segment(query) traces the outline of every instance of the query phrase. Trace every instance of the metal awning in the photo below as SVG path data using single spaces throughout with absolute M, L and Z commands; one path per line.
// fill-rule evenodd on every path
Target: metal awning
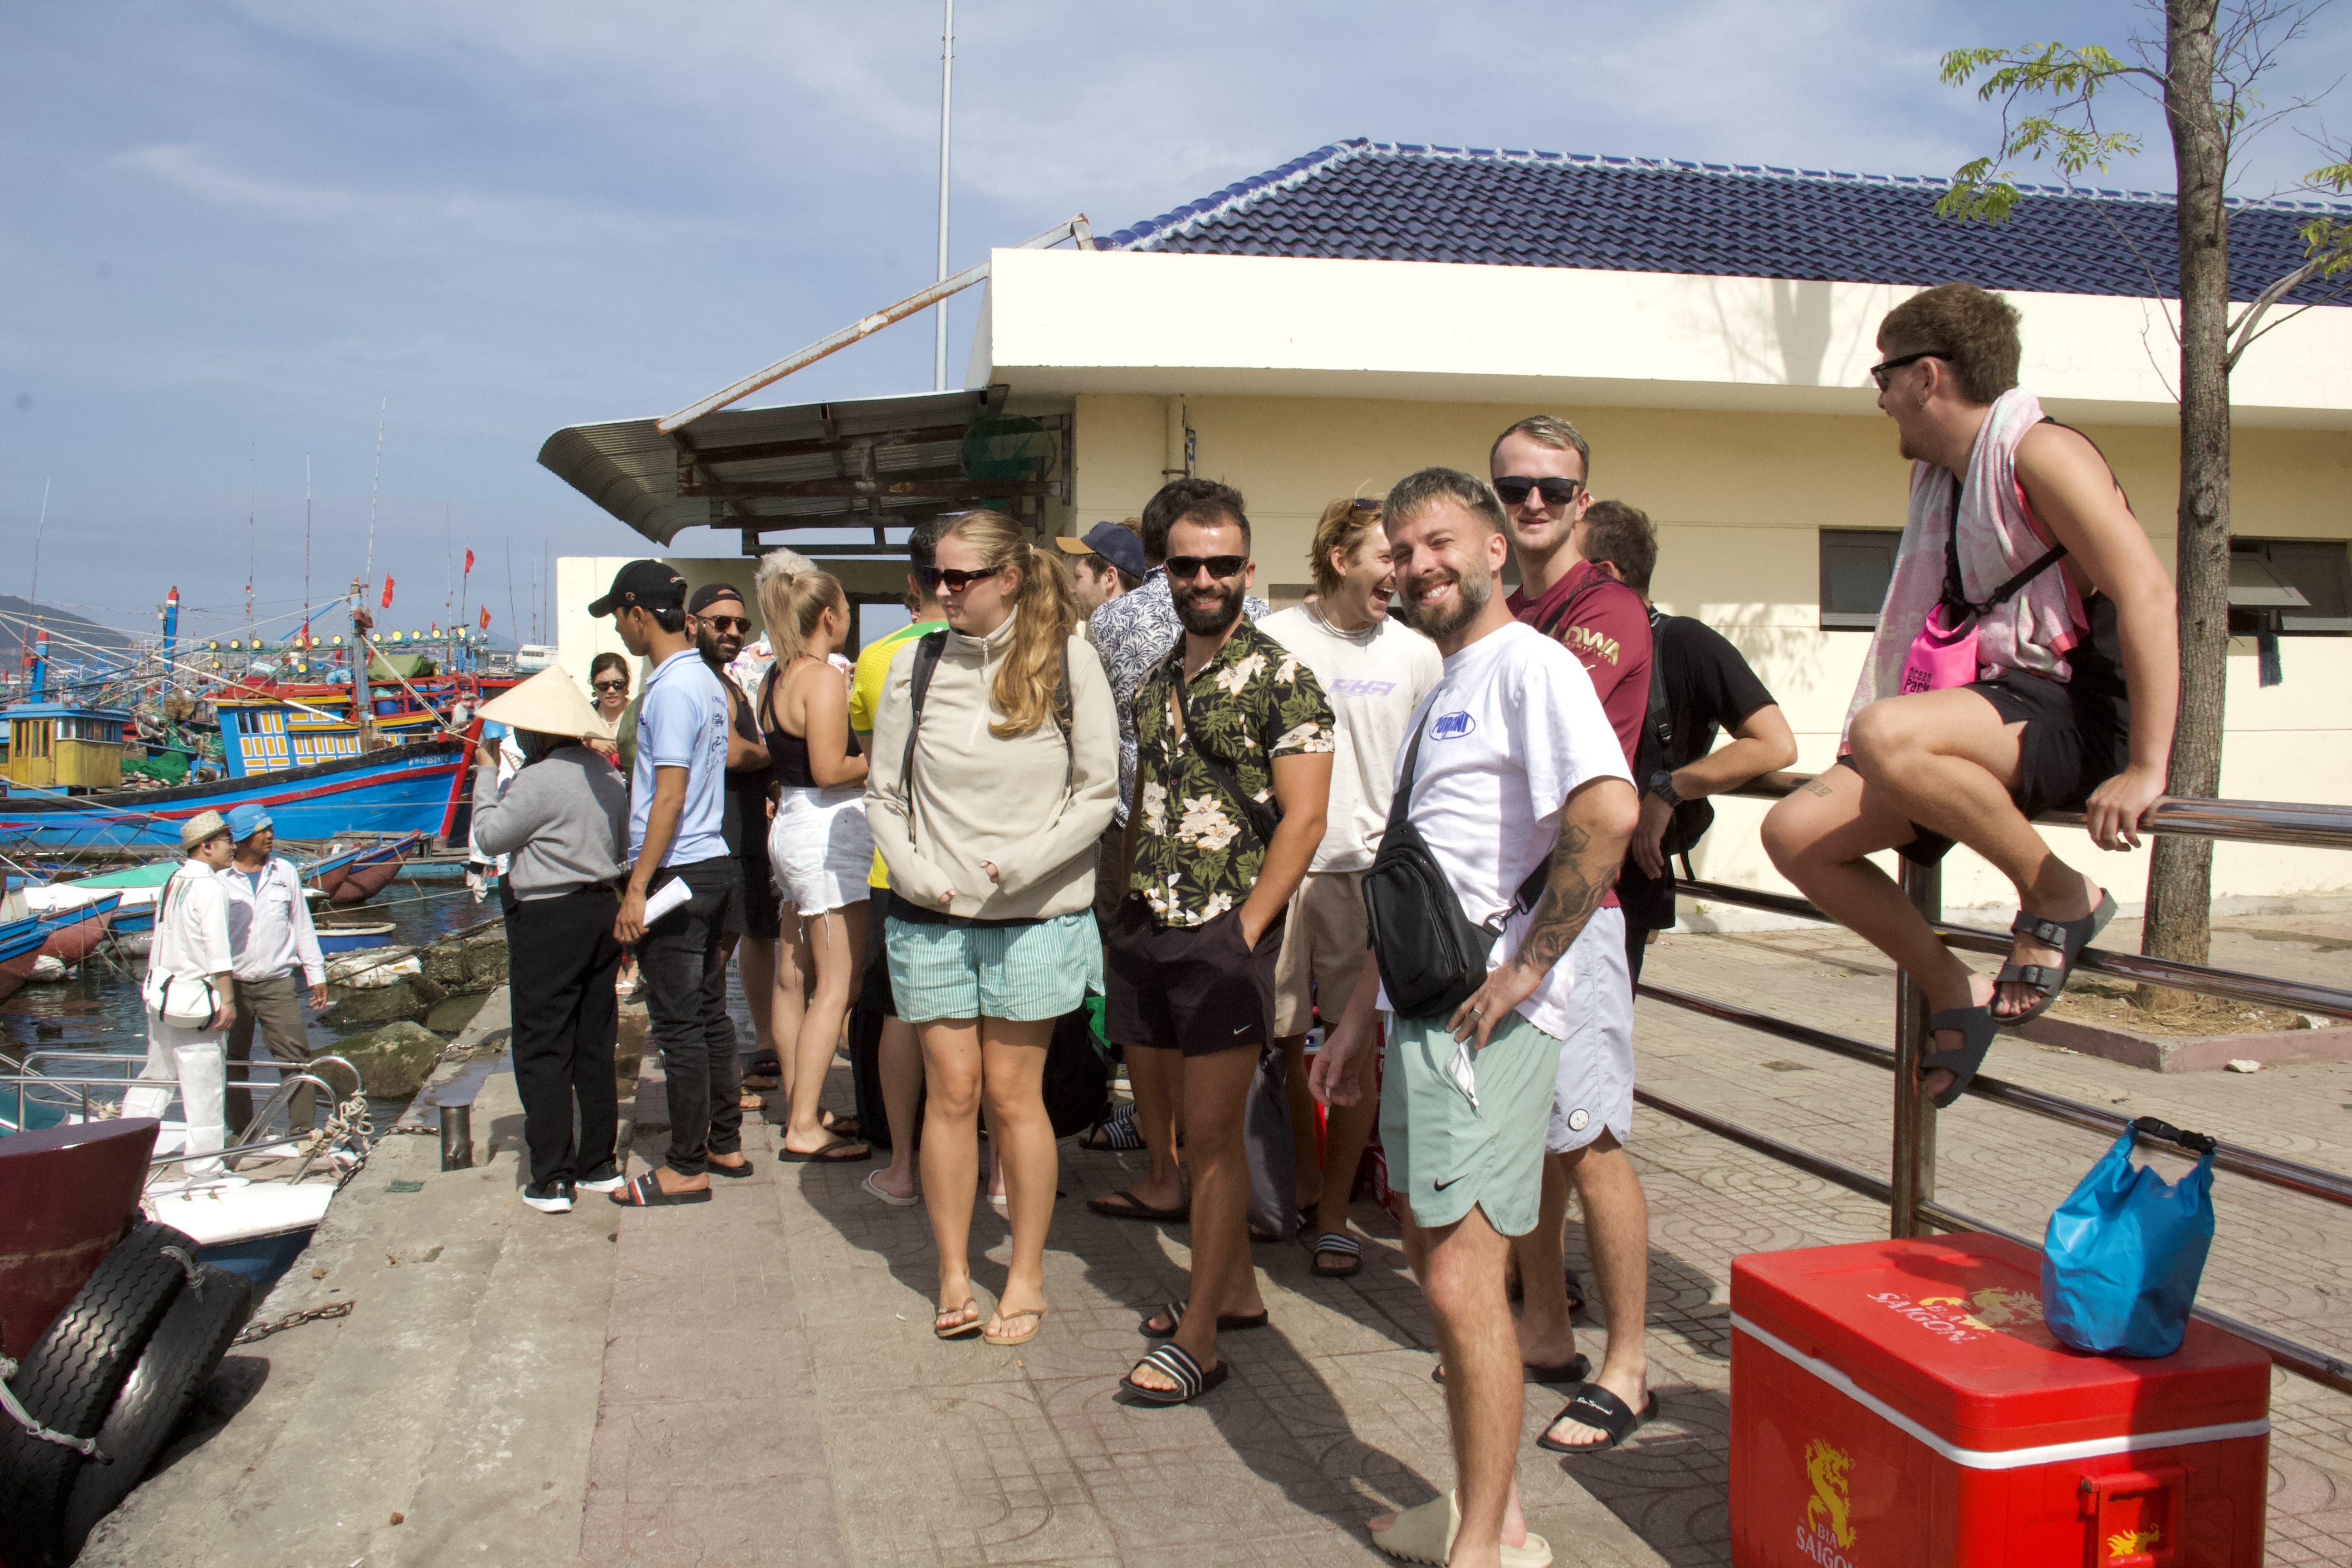
M 709 413 L 672 435 L 661 435 L 655 417 L 567 427 L 548 437 L 538 460 L 604 510 L 665 547 L 686 527 L 705 526 L 740 531 L 745 553 L 757 553 L 764 533 L 814 530 L 870 530 L 870 541 L 823 543 L 826 556 L 899 552 L 907 529 L 929 515 L 984 500 L 1030 511 L 1046 495 L 1067 500 L 1071 493 L 1068 398 L 1013 398 L 1002 387 Z M 962 459 L 964 437 L 973 422 L 1006 415 L 1027 416 L 1053 434 L 1057 455 L 1046 478 L 1019 480 L 967 479 Z

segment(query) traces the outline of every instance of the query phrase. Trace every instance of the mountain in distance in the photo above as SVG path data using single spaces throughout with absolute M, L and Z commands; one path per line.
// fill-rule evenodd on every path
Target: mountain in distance
M 33 620 L 37 617 L 49 629 L 53 657 L 67 662 L 78 662 L 96 652 L 111 655 L 129 651 L 132 643 L 123 632 L 95 623 L 78 614 L 51 605 L 39 605 L 19 595 L 0 595 L 0 656 L 13 668 L 17 665 L 21 647 L 33 638 Z

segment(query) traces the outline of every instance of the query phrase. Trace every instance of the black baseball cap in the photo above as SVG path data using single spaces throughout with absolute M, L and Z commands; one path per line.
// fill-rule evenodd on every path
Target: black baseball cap
M 698 615 L 712 605 L 723 600 L 731 600 L 739 604 L 746 603 L 740 591 L 731 584 L 724 582 L 714 582 L 697 589 L 686 606 L 690 613 Z
M 649 610 L 683 608 L 688 587 L 683 577 L 660 561 L 638 560 L 625 564 L 615 575 L 609 593 L 587 606 L 592 616 L 602 616 L 628 606 Z

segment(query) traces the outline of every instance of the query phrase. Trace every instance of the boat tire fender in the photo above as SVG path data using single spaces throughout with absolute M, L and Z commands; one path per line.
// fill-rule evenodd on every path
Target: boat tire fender
M 79 1553 L 90 1531 L 131 1493 L 170 1441 L 205 1383 L 212 1377 L 233 1340 L 250 1318 L 254 1301 L 251 1282 L 232 1270 L 207 1264 L 199 1266 L 199 1277 L 179 1294 L 156 1329 L 96 1436 L 111 1464 L 84 1464 L 72 1483 L 60 1530 L 64 1561 Z
M 100 1261 L 95 1272 L 27 1352 L 10 1387 L 33 1420 L 54 1431 L 86 1439 L 97 1435 L 153 1334 L 192 1275 L 187 1264 L 198 1244 L 173 1227 L 142 1220 Z M 79 1451 L 36 1437 L 11 1420 L 0 1419 L 0 1559 L 14 1568 L 51 1568 L 72 1561 L 60 1535 L 63 1516 L 74 1482 L 84 1467 L 97 1464 Z

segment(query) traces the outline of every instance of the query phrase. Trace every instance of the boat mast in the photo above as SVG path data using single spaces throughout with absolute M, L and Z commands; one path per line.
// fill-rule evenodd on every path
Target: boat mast
M 950 205 L 950 122 L 954 0 L 944 0 L 937 264 L 936 281 L 944 282 L 948 279 Z M 943 297 L 935 309 L 935 392 L 948 390 L 949 303 Z

